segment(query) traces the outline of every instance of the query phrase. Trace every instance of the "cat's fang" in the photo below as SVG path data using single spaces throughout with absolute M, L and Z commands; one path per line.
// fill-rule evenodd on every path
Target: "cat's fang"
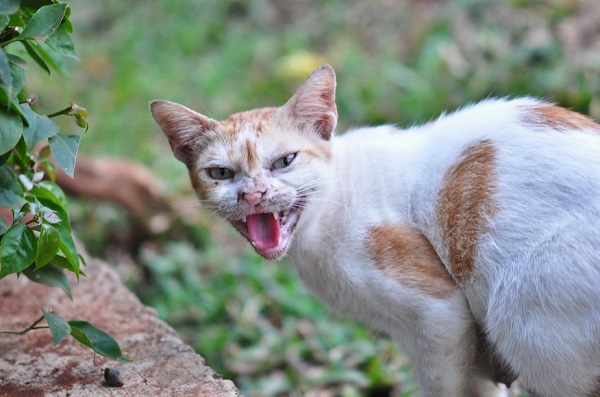
M 280 218 L 280 212 L 274 212 L 273 215 L 276 220 L 279 220 Z
M 290 213 L 290 210 L 283 210 L 285 211 L 280 211 L 280 222 L 282 225 L 286 224 Z

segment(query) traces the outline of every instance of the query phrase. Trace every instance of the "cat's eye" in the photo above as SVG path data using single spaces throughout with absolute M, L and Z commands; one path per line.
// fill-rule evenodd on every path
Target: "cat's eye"
M 290 165 L 295 158 L 296 156 L 295 152 L 287 155 L 280 158 L 273 163 L 272 168 L 275 169 L 281 169 L 286 167 Z
M 223 167 L 214 167 L 208 169 L 208 174 L 209 172 L 210 177 L 216 180 L 224 180 L 233 178 L 234 174 L 235 173 L 231 170 Z

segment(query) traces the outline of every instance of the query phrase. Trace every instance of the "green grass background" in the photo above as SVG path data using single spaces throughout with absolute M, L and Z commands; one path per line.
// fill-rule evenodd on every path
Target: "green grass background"
M 72 0 L 71 4 L 79 62 L 70 65 L 70 76 L 53 76 L 49 83 L 41 73 L 29 72 L 31 94 L 38 96 L 41 109 L 51 103 L 74 101 L 90 110 L 90 129 L 80 145 L 84 155 L 122 157 L 147 165 L 164 184 L 168 196 L 193 198 L 184 167 L 173 159 L 168 144 L 149 114 L 148 103 L 155 98 L 177 101 L 217 119 L 253 107 L 283 104 L 302 80 L 321 63 L 330 63 L 337 70 L 339 132 L 356 125 L 387 123 L 409 126 L 490 96 L 534 95 L 600 118 L 600 12 L 595 0 L 564 0 L 460 1 L 418 0 L 345 1 L 341 0 L 246 1 L 238 0 L 172 1 Z M 118 230 L 131 228 L 128 215 L 115 206 L 74 200 L 73 219 L 92 254 L 106 257 L 119 267 L 133 290 L 207 359 L 207 364 L 234 381 L 246 396 L 290 395 L 411 396 L 417 392 L 408 361 L 390 341 L 349 321 L 336 319 L 303 289 L 290 262 L 263 262 L 215 218 L 206 216 L 196 226 L 147 241 L 132 256 L 119 250 Z M 191 210 L 181 207 L 181 217 Z M 74 127 L 64 124 L 65 133 Z

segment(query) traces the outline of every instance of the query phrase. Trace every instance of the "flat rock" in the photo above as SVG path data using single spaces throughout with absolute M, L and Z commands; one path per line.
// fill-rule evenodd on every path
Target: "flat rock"
M 61 290 L 34 283 L 24 277 L 9 276 L 0 281 L 0 329 L 23 330 L 41 316 L 41 309 L 52 309 L 58 315 L 66 320 L 85 320 L 109 333 L 117 340 L 125 355 L 134 362 L 122 364 L 97 355 L 95 366 L 93 351 L 69 337 L 53 348 L 51 335 L 48 329 L 35 330 L 23 335 L 0 334 L 0 396 L 70 396 L 75 397 L 84 396 L 241 396 L 233 382 L 224 379 L 213 370 L 205 365 L 203 358 L 182 342 L 173 329 L 157 317 L 154 310 L 143 305 L 122 283 L 115 271 L 101 261 L 90 259 L 84 270 L 89 277 L 82 277 L 79 283 L 72 283 L 73 302 Z M 109 387 L 104 379 L 103 370 L 106 366 L 119 370 L 124 383 L 123 387 Z

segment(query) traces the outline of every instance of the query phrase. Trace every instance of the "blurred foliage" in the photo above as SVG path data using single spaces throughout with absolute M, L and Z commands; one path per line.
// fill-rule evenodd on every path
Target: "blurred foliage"
M 167 243 L 158 253 L 154 246 L 143 250 L 140 256 L 152 274 L 150 282 L 137 288 L 140 297 L 145 302 L 156 308 L 160 316 L 168 319 L 189 344 L 195 347 L 212 367 L 226 377 L 234 380 L 246 396 L 303 395 L 312 390 L 330 390 L 347 396 L 389 394 L 395 384 L 401 384 L 406 393 L 414 391 L 409 363 L 392 342 L 385 339 L 379 339 L 374 343 L 368 331 L 350 322 L 339 321 L 332 317 L 320 303 L 306 295 L 290 262 L 265 262 L 255 255 L 248 252 L 235 259 L 228 258 L 218 246 L 204 246 L 201 256 L 190 244 L 178 242 Z M 190 263 L 194 264 L 194 271 L 190 271 Z
M 81 64 L 72 72 L 73 84 L 63 87 L 65 98 L 77 97 L 91 109 L 89 138 L 82 142 L 83 153 L 122 156 L 148 164 L 164 181 L 171 195 L 192 195 L 185 168 L 172 157 L 165 138 L 153 122 L 147 109 L 149 101 L 156 98 L 175 100 L 219 120 L 242 109 L 283 104 L 312 69 L 325 62 L 333 64 L 338 76 L 339 132 L 356 125 L 386 123 L 409 125 L 426 121 L 445 111 L 491 96 L 531 95 L 548 99 L 600 119 L 600 8 L 595 0 L 459 0 L 450 2 L 439 0 L 337 0 L 251 1 L 235 0 L 178 1 L 158 0 L 131 7 L 127 2 L 80 0 L 72 2 L 75 41 L 85 43 L 80 53 Z M 209 218 L 196 228 L 143 245 L 137 260 L 146 270 L 132 273 L 130 285 L 206 357 L 207 363 L 234 380 L 246 395 L 304 395 L 316 390 L 328 391 L 330 395 L 387 395 L 393 383 L 400 384 L 391 394 L 411 396 L 415 389 L 404 360 L 387 339 L 372 338 L 363 328 L 336 320 L 304 291 L 289 263 L 263 263 L 247 250 L 231 249 L 242 240 L 223 233 L 217 220 Z M 106 240 L 120 235 L 110 229 L 127 227 L 127 215 L 102 205 L 77 207 L 73 219 L 92 247 L 107 246 Z M 55 89 L 31 81 L 41 92 Z

